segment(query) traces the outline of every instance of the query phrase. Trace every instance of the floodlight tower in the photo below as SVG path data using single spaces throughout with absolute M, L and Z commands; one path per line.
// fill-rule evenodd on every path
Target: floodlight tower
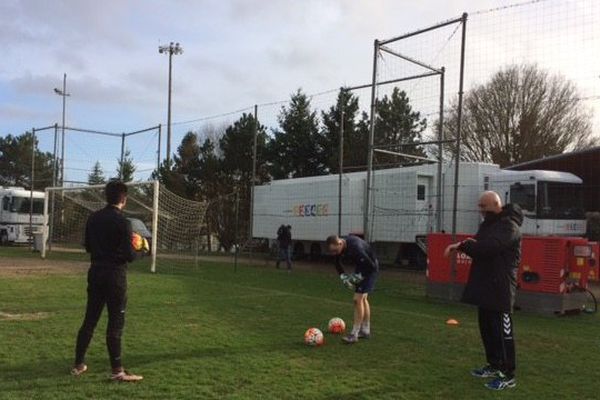
M 63 80 L 63 86 L 62 90 L 54 87 L 54 93 L 62 97 L 62 110 L 61 143 L 61 164 L 60 168 L 61 170 L 60 177 L 61 187 L 64 183 L 64 167 L 65 145 L 65 119 L 66 101 L 66 97 L 71 96 L 66 90 L 66 83 L 67 75 L 68 74 L 64 73 Z M 57 184 L 54 181 L 53 184 Z
M 168 109 L 167 132 L 167 152 L 166 150 L 167 163 L 169 163 L 171 154 L 171 98 L 172 76 L 172 56 L 174 55 L 183 54 L 183 49 L 179 43 L 170 42 L 170 45 L 163 45 L 159 46 L 159 54 L 168 54 L 169 58 L 169 64 L 168 87 Z

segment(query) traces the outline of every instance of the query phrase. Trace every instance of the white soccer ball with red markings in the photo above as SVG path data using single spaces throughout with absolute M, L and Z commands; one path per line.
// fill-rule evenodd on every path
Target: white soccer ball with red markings
M 324 336 L 322 332 L 317 328 L 310 328 L 305 332 L 304 336 L 304 340 L 305 344 L 312 346 L 320 346 L 324 344 Z
M 328 331 L 333 334 L 340 334 L 344 332 L 346 328 L 345 322 L 340 318 L 339 317 L 335 317 L 331 319 L 330 320 L 328 324 Z

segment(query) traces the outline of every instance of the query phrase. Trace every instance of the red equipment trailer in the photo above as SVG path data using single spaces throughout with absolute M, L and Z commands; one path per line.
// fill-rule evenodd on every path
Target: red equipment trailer
M 600 253 L 600 242 L 590 242 L 592 250 L 592 260 L 590 260 L 590 264 L 589 281 L 596 281 L 596 282 L 600 281 L 600 259 L 599 261 Z
M 522 242 L 522 259 L 519 267 L 517 281 L 518 287 L 515 305 L 517 309 L 534 312 L 560 314 L 584 309 L 588 299 L 588 279 L 598 276 L 598 244 L 581 237 L 541 237 L 525 236 Z M 458 253 L 454 278 L 450 260 L 443 257 L 444 250 L 452 241 L 452 235 L 434 233 L 428 235 L 427 244 L 428 249 L 427 296 L 446 299 L 455 299 L 460 295 L 469 275 L 471 260 L 466 254 Z M 457 235 L 457 242 L 466 239 L 470 235 Z

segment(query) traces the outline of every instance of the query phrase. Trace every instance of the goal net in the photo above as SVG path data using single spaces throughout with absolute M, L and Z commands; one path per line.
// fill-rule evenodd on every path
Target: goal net
M 181 264 L 194 260 L 198 253 L 206 247 L 207 238 L 206 231 L 206 203 L 185 199 L 170 191 L 156 181 L 128 183 L 128 197 L 123 213 L 131 224 L 132 230 L 147 238 L 151 246 L 150 263 L 151 272 L 155 272 L 158 263 Z M 45 192 L 44 219 L 46 236 L 42 248 L 42 258 L 50 252 L 85 252 L 83 245 L 87 218 L 94 212 L 106 206 L 104 194 L 104 185 L 87 186 L 47 188 Z

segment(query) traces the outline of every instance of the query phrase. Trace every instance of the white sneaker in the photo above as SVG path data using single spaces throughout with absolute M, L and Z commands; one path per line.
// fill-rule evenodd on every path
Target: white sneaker
M 135 382 L 143 380 L 143 376 L 131 374 L 128 372 L 124 370 L 123 370 L 118 373 L 112 373 L 110 377 L 110 380 L 114 381 L 123 382 Z

